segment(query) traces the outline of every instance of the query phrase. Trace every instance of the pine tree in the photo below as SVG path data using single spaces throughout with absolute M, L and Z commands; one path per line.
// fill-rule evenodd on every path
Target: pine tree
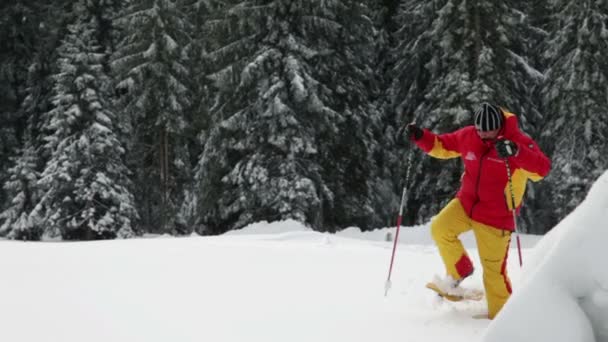
M 0 181 L 5 184 L 22 178 L 23 166 L 28 165 L 35 165 L 34 171 L 38 175 L 44 163 L 43 143 L 39 135 L 42 113 L 48 111 L 51 103 L 52 83 L 50 77 L 56 55 L 55 51 L 66 19 L 69 15 L 64 9 L 66 0 L 57 0 L 42 2 L 26 0 L 17 2 L 3 2 L 0 17 L 0 31 L 3 35 L 0 44 L 0 118 L 3 123 L 0 134 Z M 0 192 L 0 206 L 8 211 L 17 209 L 30 210 L 29 205 L 19 206 L 13 202 L 15 196 L 19 196 L 20 190 L 4 187 Z M 22 199 L 26 203 L 35 203 L 38 190 L 33 186 L 23 193 L 32 198 Z M 24 234 L 18 238 L 37 239 L 38 232 L 31 234 Z M 12 213 L 20 217 L 32 216 L 32 212 Z M 4 198 L 6 188 L 7 198 Z M 32 227 L 33 231 L 40 229 Z
M 188 60 L 191 26 L 182 10 L 183 2 L 167 0 L 132 0 L 121 15 L 114 23 L 124 31 L 124 37 L 119 44 L 112 65 L 119 82 L 118 86 L 124 94 L 121 99 L 122 114 L 131 117 L 133 131 L 129 158 L 136 173 L 136 197 L 144 229 L 171 233 L 175 228 L 175 215 L 184 197 L 184 188 L 191 183 L 191 172 L 187 130 L 191 124 L 190 108 L 192 101 L 191 69 Z
M 528 99 L 535 84 L 542 80 L 542 75 L 531 66 L 526 55 L 525 42 L 519 34 L 528 24 L 511 2 L 447 0 L 421 1 L 406 1 L 401 8 L 399 17 L 404 26 L 397 32 L 395 58 L 398 62 L 392 72 L 396 76 L 391 92 L 399 123 L 415 121 L 422 127 L 428 128 L 437 133 L 444 133 L 472 123 L 472 109 L 482 101 L 488 101 L 502 106 L 518 114 L 522 126 L 526 128 L 534 113 Z M 453 196 L 462 170 L 458 161 L 438 161 L 431 158 L 424 158 L 415 165 L 415 175 L 410 211 L 417 212 L 418 221 L 427 221 Z
M 24 100 L 28 95 L 28 80 L 31 76 L 32 65 L 49 63 L 53 57 L 52 51 L 56 48 L 64 22 L 68 15 L 64 13 L 64 7 L 67 0 L 57 0 L 47 1 L 43 3 L 31 0 L 9 1 L 0 3 L 0 31 L 2 35 L 0 42 L 0 102 L 0 112 L 3 124 L 4 133 L 0 135 L 3 148 L 10 148 L 20 141 L 24 141 L 28 117 L 20 108 Z
M 108 96 L 111 83 L 104 71 L 103 63 L 107 56 L 98 44 L 99 24 L 96 17 L 91 14 L 86 1 L 80 1 L 74 5 L 76 23 L 68 26 L 68 32 L 59 49 L 58 69 L 59 73 L 54 76 L 55 82 L 53 102 L 55 108 L 49 112 L 45 121 L 49 126 L 44 130 L 53 133 L 46 138 L 47 143 L 45 147 L 51 154 L 39 181 L 44 193 L 39 205 L 44 207 L 42 216 L 47 228 L 46 235 L 60 234 L 64 239 L 92 239 L 133 236 L 132 226 L 137 217 L 132 194 L 129 189 L 128 173 L 123 160 L 125 151 L 118 139 L 117 117 L 110 104 Z
M 41 224 L 37 219 L 36 215 L 31 215 L 34 211 L 37 200 L 37 183 L 39 176 L 37 170 L 37 157 L 33 147 L 31 138 L 28 138 L 20 156 L 15 158 L 14 166 L 9 170 L 10 178 L 4 185 L 4 188 L 11 198 L 10 205 L 4 212 L 0 213 L 0 221 L 2 224 L 0 227 L 0 235 L 15 239 L 34 240 L 39 240 L 42 234 L 42 229 Z
M 317 73 L 314 78 L 323 80 L 328 90 L 327 96 L 324 102 L 330 107 L 342 114 L 343 121 L 337 122 L 337 132 L 324 139 L 321 145 L 322 157 L 319 161 L 323 167 L 323 176 L 326 185 L 333 193 L 334 201 L 324 209 L 324 225 L 334 229 L 353 225 L 365 229 L 381 226 L 394 211 L 391 202 L 396 202 L 391 190 L 393 179 L 387 177 L 385 148 L 391 140 L 385 140 L 384 129 L 385 113 L 379 109 L 382 105 L 381 90 L 382 77 L 374 69 L 379 63 L 380 44 L 384 38 L 382 31 L 375 30 L 374 12 L 362 2 L 343 1 L 332 12 L 335 16 L 335 20 L 341 27 L 336 38 L 328 42 L 334 52 L 317 65 Z
M 209 38 L 205 24 L 213 12 L 222 6 L 222 0 L 189 0 L 184 5 L 185 10 L 188 14 L 188 19 L 193 27 L 192 39 L 188 49 L 192 58 L 190 58 L 191 76 L 191 85 L 192 93 L 197 95 L 192 100 L 189 119 L 191 123 L 186 127 L 185 136 L 188 142 L 190 161 L 189 168 L 194 171 L 206 140 L 211 124 L 211 117 L 208 111 L 213 99 L 210 95 L 210 81 L 207 77 L 209 70 L 204 57 L 208 51 L 214 49 L 215 40 Z M 183 199 L 175 220 L 176 229 L 182 233 L 188 233 L 194 231 L 200 232 L 198 213 L 198 205 L 200 194 L 193 172 L 188 183 L 184 187 Z
M 608 6 L 605 2 L 587 1 L 576 2 L 556 1 L 552 23 L 554 29 L 545 54 L 550 66 L 547 72 L 547 80 L 542 89 L 543 109 L 549 115 L 542 137 L 543 143 L 553 162 L 552 170 L 547 180 L 550 184 L 543 198 L 545 203 L 541 221 L 546 223 L 545 231 L 564 217 L 582 201 L 590 186 L 595 180 L 608 166 L 608 100 L 606 96 L 606 84 L 608 84 L 608 62 L 605 57 L 608 53 Z
M 317 229 L 333 229 L 350 221 L 367 223 L 374 218 L 370 179 L 377 173 L 371 157 L 378 144 L 373 141 L 378 118 L 369 119 L 372 114 L 366 108 L 370 95 L 366 86 L 374 87 L 372 71 L 363 60 L 370 54 L 373 24 L 364 5 L 349 1 L 302 1 L 266 0 L 262 1 L 229 1 L 225 8 L 207 22 L 207 28 L 220 47 L 208 53 L 209 64 L 215 72 L 211 76 L 217 89 L 216 105 L 212 108 L 213 122 L 198 168 L 197 177 L 201 184 L 200 217 L 209 234 L 241 227 L 256 220 L 296 219 Z
M 22 86 L 27 72 L 27 63 L 25 58 L 34 50 L 33 34 L 29 32 L 31 25 L 28 21 L 31 14 L 31 8 L 26 4 L 13 4 L 4 1 L 0 6 L 0 30 L 2 37 L 0 44 L 0 119 L 3 123 L 0 133 L 0 165 L 8 165 L 9 152 L 19 139 L 16 135 L 16 123 L 18 107 L 23 95 L 23 90 Z
M 211 76 L 218 90 L 216 105 L 212 110 L 214 123 L 209 133 L 197 172 L 197 178 L 201 184 L 200 214 L 206 233 L 217 233 L 243 226 L 254 221 L 292 218 L 320 225 L 322 220 L 322 196 L 331 197 L 330 191 L 322 186 L 321 167 L 313 158 L 318 152 L 315 127 L 320 124 L 327 127 L 333 126 L 331 118 L 340 116 L 322 103 L 315 91 L 317 83 L 309 73 L 309 65 L 302 65 L 300 56 L 305 53 L 314 57 L 318 53 L 302 44 L 300 37 L 291 34 L 292 27 L 286 19 L 292 17 L 289 4 L 281 1 L 262 1 L 254 3 L 232 1 L 227 3 L 225 8 L 207 22 L 208 29 L 221 47 L 208 54 L 209 65 L 217 71 Z M 319 16 L 311 16 L 308 24 L 313 25 Z M 292 4 L 294 10 L 300 6 L 299 2 Z
M 12 164 L 10 159 L 16 157 L 16 153 L 20 148 L 19 144 L 24 137 L 26 125 L 26 118 L 19 109 L 23 100 L 26 95 L 25 86 L 28 74 L 28 66 L 37 49 L 38 26 L 37 5 L 32 1 L 21 1 L 17 2 L 5 1 L 0 4 L 0 33 L 2 37 L 0 41 L 0 120 L 2 124 L 0 128 L 0 183 L 4 184 L 11 177 L 8 169 Z M 5 200 L 4 191 L 0 188 L 0 208 L 4 206 Z M 12 201 L 9 195 L 6 200 Z
M 398 142 L 400 146 L 403 141 L 396 142 L 396 131 L 402 123 L 394 121 L 401 119 L 395 115 L 395 106 L 392 102 L 396 97 L 390 93 L 394 90 L 391 86 L 397 76 L 393 73 L 396 63 L 401 62 L 396 60 L 393 50 L 397 44 L 393 41 L 396 37 L 397 25 L 402 20 L 397 16 L 400 0 L 385 0 L 381 2 L 375 1 L 368 1 L 370 8 L 374 9 L 373 16 L 376 27 L 376 33 L 374 37 L 375 45 L 374 49 L 377 53 L 372 65 L 380 85 L 378 97 L 373 101 L 379 113 L 381 126 L 381 134 L 378 139 L 382 150 L 374 153 L 374 162 L 378 167 L 379 174 L 376 180 L 378 187 L 375 192 L 378 196 L 375 201 L 377 204 L 375 210 L 379 217 L 384 219 L 383 225 L 391 226 L 395 224 L 395 215 L 399 210 L 401 193 L 404 185 L 407 167 L 407 150 L 401 148 L 395 149 Z M 413 218 L 408 210 L 403 223 L 412 222 Z

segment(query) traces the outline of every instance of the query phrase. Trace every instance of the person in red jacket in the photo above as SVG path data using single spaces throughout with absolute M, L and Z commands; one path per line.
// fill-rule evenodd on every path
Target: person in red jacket
M 493 319 L 509 298 L 512 291 L 506 267 L 511 235 L 515 228 L 511 188 L 513 192 L 516 212 L 521 208 L 527 180 L 538 181 L 547 175 L 551 166 L 550 160 L 540 149 L 535 141 L 519 130 L 517 116 L 502 108 L 484 102 L 474 113 L 474 124 L 446 134 L 436 134 L 426 129 L 422 129 L 412 123 L 404 127 L 410 139 L 430 156 L 443 159 L 460 157 L 465 166 L 460 188 L 456 195 L 431 221 L 431 233 L 445 265 L 448 281 L 454 288 L 465 278 L 471 275 L 474 269 L 472 262 L 458 237 L 462 233 L 472 229 L 476 239 L 483 270 L 483 279 L 488 307 L 488 318 Z M 507 160 L 511 171 L 512 187 L 510 187 L 507 170 Z

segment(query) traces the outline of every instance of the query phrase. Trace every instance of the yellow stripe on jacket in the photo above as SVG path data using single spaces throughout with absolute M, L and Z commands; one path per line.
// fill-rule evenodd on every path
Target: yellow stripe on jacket
M 529 172 L 520 168 L 518 168 L 513 171 L 512 178 L 513 192 L 515 199 L 515 208 L 519 207 L 522 201 L 523 196 L 525 192 L 528 179 L 533 181 L 537 181 L 543 178 L 543 177 L 536 173 Z M 513 209 L 510 185 L 507 183 L 504 191 L 507 201 L 508 209 L 511 210 Z
M 427 153 L 433 157 L 441 159 L 448 159 L 453 158 L 460 157 L 461 154 L 459 152 L 450 150 L 444 148 L 443 144 L 437 135 L 434 140 L 434 144 L 432 149 L 431 150 L 431 151 Z

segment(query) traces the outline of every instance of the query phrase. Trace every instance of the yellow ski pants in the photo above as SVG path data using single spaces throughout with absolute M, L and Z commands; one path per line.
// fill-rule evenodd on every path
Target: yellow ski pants
M 458 199 L 453 199 L 433 219 L 431 225 L 431 234 L 438 248 L 446 268 L 446 273 L 457 280 L 467 276 L 473 271 L 473 265 L 458 237 L 462 233 L 473 230 L 477 243 L 479 256 L 482 264 L 483 272 L 483 279 L 488 308 L 488 315 L 491 320 L 496 316 L 511 295 L 511 284 L 506 270 L 508 250 L 510 244 L 511 232 L 500 229 L 472 220 L 467 214 Z

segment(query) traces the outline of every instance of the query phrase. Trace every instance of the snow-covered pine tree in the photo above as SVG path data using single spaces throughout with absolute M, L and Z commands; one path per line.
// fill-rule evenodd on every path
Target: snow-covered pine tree
M 218 42 L 209 38 L 205 22 L 209 19 L 211 14 L 223 5 L 223 0 L 187 0 L 183 6 L 193 27 L 192 39 L 189 48 L 191 59 L 191 83 L 192 93 L 197 95 L 192 98 L 190 124 L 186 128 L 185 135 L 188 140 L 189 152 L 191 159 L 190 169 L 194 170 L 206 140 L 211 121 L 209 110 L 213 99 L 210 95 L 210 81 L 207 77 L 209 69 L 204 57 L 207 51 L 217 48 L 213 44 Z M 183 200 L 175 218 L 176 229 L 180 232 L 187 233 L 194 231 L 200 232 L 198 213 L 198 206 L 200 191 L 198 191 L 197 181 L 191 176 L 190 183 L 184 186 Z
M 363 229 L 379 227 L 386 223 L 387 218 L 394 215 L 394 208 L 390 204 L 396 202 L 391 190 L 393 179 L 387 178 L 385 148 L 392 140 L 386 140 L 383 134 L 385 115 L 380 109 L 382 99 L 380 98 L 382 77 L 374 69 L 378 67 L 380 44 L 383 40 L 383 32 L 375 29 L 375 23 L 372 19 L 374 14 L 365 4 L 370 2 L 343 1 L 333 9 L 334 19 L 341 27 L 334 39 L 327 42 L 332 53 L 321 59 L 311 75 L 326 84 L 327 91 L 323 102 L 343 115 L 344 120 L 337 123 L 338 131 L 322 141 L 319 163 L 323 166 L 323 177 L 326 185 L 334 194 L 333 205 L 324 210 L 324 225 L 337 229 L 348 226 L 357 226 Z
M 17 144 L 14 119 L 19 105 L 18 93 L 19 89 L 15 86 L 18 81 L 19 68 L 25 67 L 20 65 L 17 53 L 18 49 L 23 48 L 28 45 L 19 42 L 18 35 L 13 29 L 20 28 L 19 22 L 14 20 L 10 15 L 14 15 L 17 10 L 16 6 L 9 6 L 8 2 L 3 2 L 0 6 L 0 32 L 4 35 L 0 41 L 0 122 L 3 123 L 0 129 L 0 184 L 4 184 L 8 178 L 8 172 L 9 160 L 14 149 Z M 0 189 L 0 210 L 5 202 L 5 196 L 4 189 Z
M 192 78 L 188 52 L 192 27 L 187 20 L 188 16 L 182 11 L 183 1 L 159 0 L 131 0 L 121 15 L 115 20 L 115 24 L 123 31 L 124 35 L 113 58 L 112 66 L 119 82 L 118 86 L 124 94 L 121 99 L 121 115 L 130 115 L 133 129 L 129 155 L 130 165 L 135 171 L 135 194 L 144 231 L 173 232 L 175 228 L 175 216 L 185 194 L 183 188 L 191 183 L 191 165 L 186 131 L 191 124 L 189 112 L 192 101 Z
M 88 1 L 80 0 L 74 6 L 76 22 L 68 27 L 68 32 L 59 49 L 58 69 L 59 73 L 54 76 L 55 82 L 53 103 L 56 107 L 48 113 L 45 130 L 53 134 L 46 137 L 46 148 L 51 154 L 39 181 L 44 193 L 39 205 L 43 206 L 42 216 L 49 235 L 59 234 L 65 239 L 91 239 L 129 237 L 133 235 L 132 227 L 137 217 L 132 194 L 129 189 L 128 172 L 123 160 L 125 152 L 117 136 L 117 119 L 108 99 L 111 82 L 102 65 L 107 55 L 102 53 L 96 37 L 99 33 L 98 20 L 89 12 Z
M 39 202 L 42 192 L 37 180 L 49 155 L 44 146 L 44 134 L 39 133 L 45 128 L 43 123 L 44 113 L 51 105 L 52 97 L 52 81 L 50 75 L 50 67 L 46 62 L 45 51 L 42 47 L 41 50 L 37 51 L 29 68 L 27 80 L 24 84 L 25 88 L 24 93 L 25 97 L 19 108 L 19 115 L 27 119 L 23 134 L 21 152 L 15 156 L 11 162 L 12 167 L 8 171 L 8 180 L 3 187 L 10 199 L 6 206 L 5 210 L 1 215 L 0 222 L 4 219 L 0 231 L 0 235 L 16 239 L 39 240 L 44 230 L 40 211 L 42 207 Z
M 372 22 L 368 19 L 366 7 L 354 1 L 306 1 L 265 0 L 261 1 L 228 1 L 224 9 L 207 22 L 207 27 L 221 46 L 208 54 L 209 62 L 216 67 L 212 77 L 218 90 L 216 103 L 212 110 L 214 120 L 198 168 L 197 177 L 201 185 L 200 215 L 208 233 L 216 233 L 237 228 L 257 220 L 297 219 L 319 229 L 332 229 L 345 223 L 349 214 L 350 221 L 373 218 L 369 179 L 375 171 L 370 152 L 376 144 L 372 141 L 377 122 L 369 119 L 366 105 L 369 97 L 366 81 L 374 79 L 370 70 L 362 60 L 369 53 Z
M 28 135 L 24 148 L 19 156 L 14 158 L 14 166 L 9 169 L 10 178 L 3 186 L 11 200 L 8 208 L 0 214 L 0 235 L 14 239 L 35 240 L 39 240 L 42 234 L 42 228 L 35 215 L 30 215 L 32 214 L 37 201 L 36 195 L 38 191 L 37 183 L 39 175 L 36 169 L 37 156 L 32 145 L 32 139 Z
M 12 179 L 21 179 L 22 166 L 27 165 L 35 165 L 35 171 L 40 172 L 46 156 L 42 147 L 44 143 L 39 136 L 42 114 L 48 111 L 50 107 L 53 85 L 50 77 L 56 56 L 55 50 L 59 44 L 60 36 L 63 32 L 65 18 L 69 15 L 64 12 L 65 0 L 55 0 L 43 2 L 27 0 L 16 2 L 2 2 L 0 13 L 0 31 L 2 35 L 0 42 L 0 114 L 2 125 L 0 132 L 0 181 L 4 184 Z M 0 205 L 3 209 L 14 210 L 20 207 L 13 204 L 14 189 L 8 190 L 6 201 L 2 199 L 5 193 L 3 187 L 0 191 Z M 24 193 L 31 197 L 23 201 L 34 204 L 37 192 L 33 187 Z M 37 234 L 24 234 L 19 238 L 37 238 Z M 19 217 L 33 214 L 26 212 L 20 212 Z M 28 210 L 29 206 L 25 205 L 21 209 Z
M 483 101 L 490 101 L 517 113 L 525 129 L 529 108 L 528 97 L 535 83 L 540 81 L 542 75 L 528 64 L 523 39 L 519 34 L 526 23 L 520 12 L 509 2 L 446 0 L 422 1 L 412 0 L 404 3 L 400 10 L 400 20 L 404 25 L 397 33 L 395 40 L 399 45 L 395 51 L 397 63 L 392 73 L 395 77 L 392 94 L 399 123 L 415 120 L 420 126 L 428 128 L 437 133 L 444 133 L 471 124 L 473 108 Z M 432 158 L 424 158 L 415 165 L 415 177 L 409 209 L 416 213 L 418 221 L 426 221 L 440 209 L 454 194 L 461 172 L 458 161 L 439 161 Z
M 373 161 L 378 173 L 372 181 L 375 182 L 373 193 L 374 215 L 376 220 L 383 219 L 382 226 L 390 226 L 395 224 L 396 214 L 399 209 L 401 190 L 403 185 L 405 170 L 402 157 L 404 153 L 395 153 L 394 149 L 397 125 L 395 122 L 394 107 L 391 102 L 390 86 L 394 76 L 388 71 L 393 69 L 394 63 L 391 52 L 393 33 L 395 29 L 395 18 L 399 2 L 398 0 L 386 0 L 379 2 L 375 0 L 367 0 L 366 3 L 372 12 L 370 16 L 373 20 L 375 28 L 373 39 L 374 55 L 366 57 L 371 63 L 375 78 L 379 86 L 370 89 L 370 110 L 367 115 L 378 118 L 381 134 L 375 138 L 378 142 L 378 150 L 373 153 Z M 411 221 L 406 218 L 403 223 Z
M 21 223 L 27 223 L 13 227 L 11 223 L 7 228 L 7 234 L 10 238 L 39 240 L 44 232 L 44 206 L 41 202 L 44 191 L 38 182 L 38 177 L 35 181 L 31 181 L 31 174 L 39 177 L 52 153 L 46 146 L 46 137 L 53 134 L 49 129 L 51 119 L 47 112 L 52 108 L 54 82 L 52 72 L 54 68 L 52 63 L 57 57 L 56 43 L 52 42 L 38 45 L 29 66 L 27 79 L 25 83 L 24 98 L 19 109 L 20 116 L 26 119 L 26 123 L 21 154 L 15 156 L 15 166 L 11 168 L 9 173 L 12 185 L 7 190 L 10 196 L 25 196 L 16 203 L 10 203 L 7 210 L 12 211 L 11 217 L 28 218 Z M 50 41 L 54 40 L 57 36 L 51 36 Z M 21 186 L 14 183 L 21 180 Z
M 548 119 L 541 138 L 553 162 L 552 170 L 547 180 L 550 184 L 543 198 L 547 209 L 542 211 L 542 217 L 547 224 L 547 230 L 563 218 L 583 200 L 591 184 L 608 166 L 608 99 L 606 95 L 606 86 L 608 82 L 608 6 L 607 2 L 589 1 L 555 1 L 554 16 L 552 22 L 551 38 L 548 42 L 545 56 L 549 62 L 546 81 L 542 89 L 543 109 L 547 114 Z
M 36 56 L 36 52 L 39 48 L 38 42 L 41 36 L 39 30 L 40 9 L 41 5 L 37 4 L 33 1 L 3 1 L 0 5 L 0 70 L 0 120 L 1 124 L 0 129 L 0 184 L 4 184 L 11 177 L 8 169 L 13 165 L 11 158 L 16 157 L 25 134 L 27 118 L 20 109 L 21 104 L 27 95 L 26 86 L 28 75 L 28 67 Z M 0 189 L 0 209 L 4 207 L 5 201 L 12 202 L 10 195 L 5 197 L 4 189 Z
M 200 217 L 206 233 L 218 233 L 237 228 L 258 220 L 294 219 L 320 226 L 323 218 L 323 198 L 332 201 L 332 194 L 321 178 L 321 167 L 315 158 L 319 151 L 317 137 L 320 131 L 336 132 L 335 123 L 341 115 L 325 105 L 316 93 L 319 82 L 310 75 L 311 65 L 302 63 L 303 57 L 316 58 L 320 52 L 301 43 L 302 37 L 293 33 L 296 23 L 303 29 L 315 25 L 333 25 L 332 21 L 315 13 L 314 6 L 305 7 L 312 14 L 298 23 L 287 21 L 294 18 L 292 10 L 301 10 L 301 2 L 277 1 L 230 1 L 206 23 L 210 34 L 221 46 L 208 54 L 207 59 L 214 72 L 211 76 L 217 89 L 216 105 L 212 108 L 213 120 L 197 170 L 196 178 L 200 183 Z

